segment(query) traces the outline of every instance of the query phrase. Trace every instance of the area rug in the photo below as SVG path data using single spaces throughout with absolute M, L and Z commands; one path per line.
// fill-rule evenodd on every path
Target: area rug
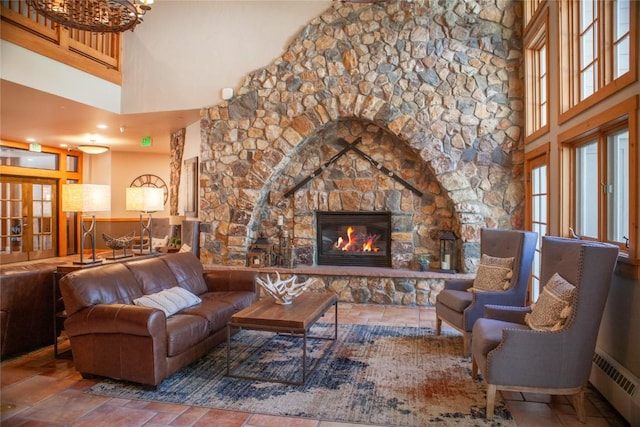
M 493 422 L 485 421 L 486 396 L 484 384 L 471 378 L 470 359 L 462 357 L 462 341 L 460 336 L 449 335 L 435 336 L 433 330 L 410 327 L 339 325 L 337 341 L 332 346 L 330 341 L 309 338 L 307 360 L 316 366 L 304 385 L 289 385 L 226 377 L 227 346 L 225 342 L 202 358 L 163 381 L 156 391 L 145 391 L 138 385 L 106 379 L 90 388 L 87 393 L 120 398 L 173 403 L 244 412 L 309 418 L 318 420 L 391 426 L 415 427 L 429 425 L 484 426 L 511 426 L 516 424 L 499 397 Z M 257 375 L 284 380 L 299 380 L 301 375 L 301 357 L 302 339 L 283 335 L 275 336 L 262 332 L 243 330 L 233 337 L 231 349 L 231 367 L 240 375 Z M 333 333 L 333 325 L 320 324 L 312 329 L 313 335 L 328 336 Z

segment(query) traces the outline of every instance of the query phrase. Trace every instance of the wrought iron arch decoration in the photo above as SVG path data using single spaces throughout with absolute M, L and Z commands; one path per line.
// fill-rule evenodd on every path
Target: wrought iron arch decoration
M 150 174 L 142 174 L 134 179 L 131 183 L 129 187 L 152 187 L 159 188 L 163 189 L 164 195 L 164 204 L 166 204 L 168 197 L 168 189 L 167 185 L 163 179 L 156 175 Z

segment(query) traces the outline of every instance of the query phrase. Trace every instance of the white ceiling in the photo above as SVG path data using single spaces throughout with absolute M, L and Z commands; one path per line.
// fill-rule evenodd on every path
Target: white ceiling
M 109 146 L 113 151 L 147 152 L 152 149 L 154 153 L 169 153 L 170 134 L 176 130 L 191 125 L 199 120 L 199 109 L 133 114 L 118 114 L 96 108 L 58 96 L 50 94 L 5 80 L 0 80 L 0 139 L 27 143 L 27 138 L 31 137 L 44 146 L 59 146 L 66 143 L 72 149 L 79 145 L 88 143 L 92 134 L 96 139 L 96 144 Z M 141 146 L 141 139 L 151 135 L 153 143 L 151 148 Z M 106 129 L 97 128 L 98 124 L 108 125 Z

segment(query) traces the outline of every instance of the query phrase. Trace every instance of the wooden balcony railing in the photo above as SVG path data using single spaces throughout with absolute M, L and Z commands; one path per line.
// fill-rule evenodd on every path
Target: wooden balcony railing
M 5 40 L 96 76 L 120 85 L 122 81 L 121 70 L 122 42 L 122 34 L 116 33 L 95 33 L 81 30 L 65 28 L 37 13 L 23 0 L 0 0 L 1 23 L 0 28 L 0 37 Z

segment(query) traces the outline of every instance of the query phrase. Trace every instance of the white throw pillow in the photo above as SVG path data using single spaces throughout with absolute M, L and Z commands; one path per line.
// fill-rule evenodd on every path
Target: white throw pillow
M 174 287 L 152 294 L 143 296 L 134 300 L 134 304 L 136 305 L 160 309 L 164 311 L 167 317 L 168 317 L 176 313 L 185 308 L 201 303 L 201 299 L 184 288 L 178 287 Z
M 185 244 L 183 244 L 180 249 L 179 252 L 191 252 L 191 247 L 189 245 Z

